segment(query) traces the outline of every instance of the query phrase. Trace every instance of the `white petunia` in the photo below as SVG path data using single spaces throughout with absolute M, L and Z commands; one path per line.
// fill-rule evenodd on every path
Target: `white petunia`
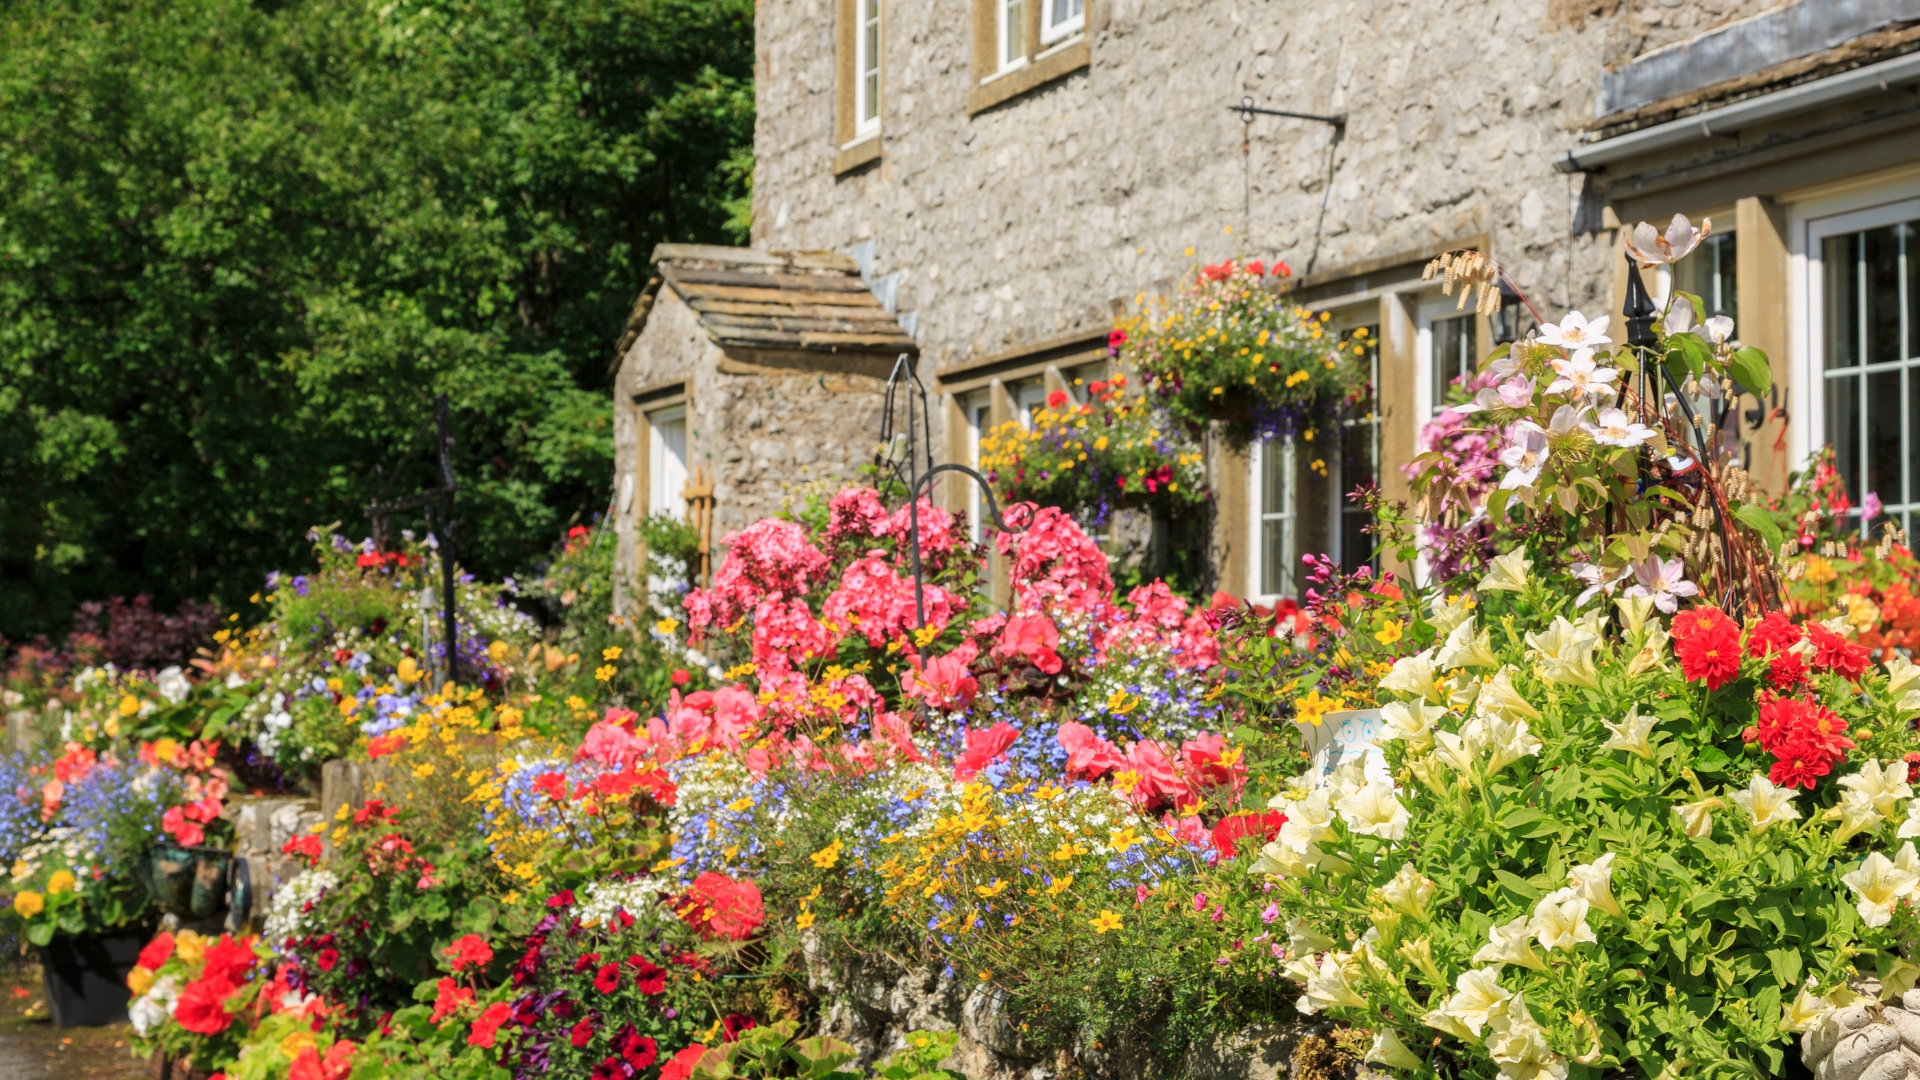
M 1498 984 L 1499 969 L 1484 968 L 1464 972 L 1456 979 L 1456 993 L 1447 1000 L 1442 1011 L 1468 1029 L 1477 1039 L 1494 1016 L 1504 1017 L 1506 1004 L 1514 995 Z
M 1463 667 L 1498 667 L 1498 659 L 1491 646 L 1490 631 L 1481 628 L 1476 636 L 1474 621 L 1470 618 L 1454 627 L 1437 653 L 1435 663 L 1440 670 L 1449 671 Z
M 1432 650 L 1425 650 L 1419 653 L 1397 659 L 1394 663 L 1392 671 L 1380 681 L 1380 688 L 1410 695 L 1425 701 L 1438 696 Z
M 1420 874 L 1411 862 L 1406 862 L 1395 876 L 1381 887 L 1382 898 L 1390 905 L 1415 918 L 1424 919 L 1426 915 L 1426 906 L 1437 890 L 1436 883 Z
M 1904 761 L 1891 761 L 1882 768 L 1876 759 L 1870 759 L 1859 772 L 1839 779 L 1841 785 L 1869 800 L 1882 815 L 1890 816 L 1895 812 L 1898 800 L 1912 798 L 1913 791 L 1907 781 L 1908 767 Z
M 1859 897 L 1857 910 L 1868 927 L 1884 926 L 1890 921 L 1899 900 L 1912 894 L 1920 881 L 1920 875 L 1901 868 L 1877 851 L 1868 855 L 1859 868 L 1843 876 L 1841 880 Z
M 1393 1029 L 1383 1027 L 1376 1033 L 1373 1043 L 1364 1058 L 1364 1062 L 1381 1064 L 1391 1068 L 1417 1071 L 1425 1068 L 1425 1062 L 1406 1047 Z
M 1573 950 L 1578 944 L 1596 942 L 1597 938 L 1587 921 L 1590 903 L 1570 889 L 1561 889 L 1547 895 L 1536 904 L 1529 928 L 1542 947 L 1550 951 L 1556 949 Z
M 1600 746 L 1602 750 L 1623 750 L 1651 761 L 1654 756 L 1648 738 L 1654 726 L 1661 721 L 1659 717 L 1640 717 L 1636 704 L 1619 724 L 1603 718 L 1601 722 L 1611 733 L 1610 738 Z
M 1611 892 L 1611 876 L 1614 853 L 1609 852 L 1589 864 L 1577 865 L 1569 871 L 1569 886 L 1575 893 L 1595 907 L 1617 917 L 1624 915 Z
M 1482 578 L 1477 587 L 1479 591 L 1521 591 L 1526 588 L 1531 561 L 1526 558 L 1525 548 L 1515 548 L 1491 561 L 1489 572 Z
M 1513 667 L 1509 666 L 1503 668 L 1483 684 L 1478 699 L 1478 706 L 1483 712 L 1504 717 L 1523 717 L 1529 719 L 1539 719 L 1541 715 L 1537 708 L 1525 699 L 1512 684 Z
M 1724 808 L 1724 802 L 1716 797 L 1709 797 L 1695 802 L 1678 805 L 1673 810 L 1682 818 L 1684 834 L 1692 838 L 1708 838 L 1712 832 L 1712 811 Z
M 1532 946 L 1531 918 L 1522 914 L 1504 925 L 1496 924 L 1489 927 L 1489 943 L 1475 952 L 1471 959 L 1472 963 L 1517 964 L 1536 970 L 1545 971 L 1546 965 Z
M 1790 788 L 1778 788 L 1764 775 L 1756 773 L 1751 776 L 1749 788 L 1735 793 L 1730 798 L 1747 811 L 1753 831 L 1760 832 L 1774 824 L 1801 819 L 1802 814 L 1792 803 L 1798 794 Z
M 1563 615 L 1556 615 L 1553 624 L 1543 633 L 1527 633 L 1524 639 L 1536 658 L 1536 672 L 1542 680 L 1551 683 L 1597 688 L 1598 674 L 1591 655 L 1600 642 L 1599 636 L 1586 627 L 1569 622 Z
M 1394 841 L 1404 838 L 1410 819 L 1408 812 L 1396 797 L 1391 783 L 1375 780 L 1354 793 L 1340 799 L 1337 806 L 1342 819 L 1353 833 Z
M 1358 973 L 1348 969 L 1353 957 L 1346 953 L 1331 953 L 1325 957 L 1317 970 L 1306 982 L 1305 992 L 1296 1004 L 1297 1011 L 1309 1015 L 1337 1006 L 1365 1008 L 1368 1002 L 1352 987 L 1352 977 Z
M 1405 741 L 1410 750 L 1417 751 L 1433 746 L 1433 722 L 1448 715 L 1447 708 L 1416 701 L 1411 703 L 1401 702 L 1390 702 L 1381 707 L 1381 716 L 1385 730 L 1373 742 L 1378 745 L 1394 741 Z

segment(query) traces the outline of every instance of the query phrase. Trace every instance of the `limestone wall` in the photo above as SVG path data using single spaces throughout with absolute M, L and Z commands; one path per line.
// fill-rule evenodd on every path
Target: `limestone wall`
M 754 245 L 765 248 L 842 248 L 873 239 L 875 275 L 900 274 L 899 310 L 918 313 L 918 338 L 935 367 L 1108 322 L 1112 305 L 1177 274 L 1191 261 L 1235 254 L 1287 260 L 1297 272 L 1324 271 L 1481 233 L 1544 307 L 1608 305 L 1609 236 L 1574 232 L 1583 178 L 1556 173 L 1551 163 L 1593 116 L 1601 66 L 1767 7 L 1769 0 L 1655 1 L 1629 6 L 1614 0 L 1426 0 L 1283 3 L 1276 0 L 1088 0 L 1092 66 L 971 118 L 962 104 L 972 79 L 970 17 L 960 0 L 887 8 L 882 161 L 835 178 L 833 9 L 828 0 L 762 0 L 759 6 Z M 1258 118 L 1243 164 L 1241 119 L 1227 108 L 1246 94 L 1268 107 L 1350 116 L 1341 141 L 1324 124 Z

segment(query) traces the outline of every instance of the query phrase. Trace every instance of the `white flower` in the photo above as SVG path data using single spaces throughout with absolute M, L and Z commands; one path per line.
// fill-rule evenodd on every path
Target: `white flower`
M 1442 1012 L 1468 1029 L 1474 1038 L 1478 1038 L 1491 1019 L 1497 1015 L 1504 1017 L 1506 1005 L 1513 995 L 1498 984 L 1499 969 L 1484 968 L 1463 972 L 1456 980 L 1456 992 L 1444 1005 Z
M 1609 852 L 1592 863 L 1575 866 L 1569 872 L 1570 887 L 1579 896 L 1601 910 L 1618 917 L 1623 914 L 1611 891 L 1611 868 L 1615 853 Z
M 155 688 L 170 703 L 177 704 L 184 700 L 191 691 L 192 685 L 185 675 L 182 668 L 176 665 L 161 670 L 155 677 Z
M 1911 689 L 1920 688 L 1920 667 L 1904 656 L 1896 653 L 1893 659 L 1885 665 L 1889 681 L 1885 693 L 1890 697 L 1900 697 Z
M 1437 696 L 1437 688 L 1434 681 L 1435 671 L 1433 653 L 1430 649 L 1408 656 L 1399 658 L 1394 662 L 1392 670 L 1380 683 L 1380 688 L 1407 694 L 1422 700 Z
M 1523 548 L 1516 548 L 1492 560 L 1489 573 L 1482 578 L 1477 587 L 1481 591 L 1521 591 L 1526 588 L 1531 564 Z
M 1684 834 L 1692 838 L 1702 838 L 1710 836 L 1712 831 L 1711 813 L 1715 810 L 1724 808 L 1724 802 L 1715 796 L 1701 800 L 1676 806 L 1673 810 L 1682 818 Z
M 1797 795 L 1792 789 L 1776 787 L 1766 776 L 1756 773 L 1751 776 L 1749 788 L 1731 795 L 1732 800 L 1748 812 L 1753 831 L 1759 832 L 1776 823 L 1798 820 L 1803 816 L 1792 804 Z
M 170 1018 L 182 987 L 179 977 L 175 975 L 166 975 L 157 980 L 147 993 L 136 998 L 129 1004 L 129 1016 L 137 1034 L 143 1037 Z
M 1260 855 L 1249 869 L 1249 873 L 1257 875 L 1269 875 L 1287 878 L 1299 878 L 1307 876 L 1319 862 L 1318 846 L 1310 844 L 1306 853 L 1296 851 L 1290 846 L 1276 840 L 1263 846 Z
M 1333 814 L 1330 792 L 1324 788 L 1313 792 L 1305 799 L 1285 802 L 1280 808 L 1287 819 L 1277 835 L 1277 842 L 1304 856 L 1310 845 L 1333 835 L 1331 825 Z
M 1603 718 L 1601 723 L 1611 732 L 1611 737 L 1601 746 L 1602 750 L 1622 750 L 1652 761 L 1653 755 L 1648 738 L 1654 726 L 1661 721 L 1659 717 L 1640 717 L 1635 704 L 1630 710 L 1629 714 L 1618 724 Z
M 1437 667 L 1444 671 L 1449 671 L 1463 667 L 1498 667 L 1498 659 L 1492 649 L 1489 631 L 1481 629 L 1476 636 L 1474 621 L 1470 618 L 1453 628 L 1437 653 L 1435 661 Z
M 1515 994 L 1501 1015 L 1493 1019 L 1494 1034 L 1487 1039 L 1486 1046 L 1490 1058 L 1498 1065 L 1501 1080 L 1565 1080 L 1569 1072 L 1566 1060 L 1551 1050 L 1544 1031 L 1531 1016 L 1522 994 Z
M 1685 563 L 1679 558 L 1663 561 L 1655 554 L 1633 565 L 1636 583 L 1627 590 L 1627 596 L 1648 596 L 1663 613 L 1672 614 L 1677 610 L 1678 598 L 1698 595 L 1697 585 L 1685 579 Z
M 1411 862 L 1405 862 L 1398 873 L 1381 888 L 1382 898 L 1390 905 L 1415 918 L 1425 918 L 1426 906 L 1437 890 L 1437 884 L 1419 873 Z
M 1536 904 L 1529 928 L 1542 947 L 1550 951 L 1556 949 L 1572 950 L 1582 942 L 1596 942 L 1597 938 L 1586 919 L 1590 904 L 1571 889 L 1561 889 L 1547 895 Z
M 1834 1006 L 1825 998 L 1812 993 L 1817 980 L 1810 975 L 1806 983 L 1801 987 L 1794 1001 L 1784 1008 L 1781 1024 L 1782 1029 L 1791 1032 L 1804 1032 L 1812 1030 L 1834 1011 Z
M 1717 315 L 1706 320 L 1703 327 L 1705 333 L 1701 335 L 1705 337 L 1715 345 L 1723 345 L 1732 340 L 1735 324 L 1733 319 L 1724 315 Z
M 1885 815 L 1881 813 L 1870 798 L 1857 791 L 1848 791 L 1843 794 L 1840 802 L 1822 816 L 1828 819 L 1837 819 L 1842 823 L 1834 837 L 1835 844 L 1840 844 L 1854 836 L 1875 826 L 1885 820 Z
M 1598 674 L 1592 660 L 1592 653 L 1599 643 L 1599 636 L 1584 626 L 1577 626 L 1559 614 L 1546 632 L 1525 634 L 1525 642 L 1534 651 L 1537 661 L 1536 672 L 1544 682 L 1593 687 L 1598 687 Z
M 1900 825 L 1897 831 L 1897 837 L 1904 839 L 1920 836 L 1920 799 L 1908 804 L 1906 819 Z
M 1642 269 L 1650 269 L 1658 265 L 1676 262 L 1692 252 L 1711 231 L 1711 219 L 1703 219 L 1700 229 L 1695 229 L 1685 215 L 1676 214 L 1663 234 L 1646 222 L 1640 222 L 1624 240 L 1627 252 L 1638 261 Z
M 1296 1004 L 1297 1011 L 1309 1015 L 1336 1006 L 1367 1007 L 1367 1001 L 1351 985 L 1352 972 L 1347 969 L 1352 959 L 1350 954 L 1337 952 L 1328 955 L 1317 970 L 1306 982 L 1305 992 Z
M 1627 447 L 1636 447 L 1653 439 L 1656 433 L 1645 425 L 1632 420 L 1625 412 L 1616 408 L 1608 408 L 1600 411 L 1595 422 L 1583 424 L 1583 429 L 1600 445 Z
M 1560 346 L 1565 349 L 1573 350 L 1610 343 L 1611 339 L 1605 335 L 1611 316 L 1602 316 L 1590 323 L 1580 311 L 1569 311 L 1559 324 L 1547 323 L 1539 326 L 1539 340 L 1545 344 Z
M 1364 1058 L 1364 1062 L 1381 1064 L 1391 1068 L 1410 1070 L 1420 1070 L 1424 1068 L 1425 1062 L 1410 1051 L 1392 1028 L 1381 1028 L 1376 1034 L 1372 1045 Z
M 1288 948 L 1296 956 L 1309 956 L 1333 948 L 1335 940 L 1317 932 L 1300 917 L 1296 916 L 1288 921 L 1286 928 L 1289 937 Z
M 1617 587 L 1631 572 L 1631 568 L 1624 565 L 1609 575 L 1601 565 L 1584 562 L 1575 562 L 1571 568 L 1572 575 L 1588 586 L 1576 597 L 1576 607 L 1582 607 L 1596 595 L 1603 593 L 1611 595 Z
M 1889 922 L 1899 900 L 1912 894 L 1920 881 L 1920 875 L 1900 867 L 1878 852 L 1873 852 L 1863 861 L 1862 866 L 1840 879 L 1860 898 L 1856 908 L 1868 927 L 1884 926 Z
M 1872 802 L 1875 808 L 1883 815 L 1890 816 L 1895 812 L 1898 800 L 1911 798 L 1913 793 L 1906 779 L 1908 768 L 1904 761 L 1892 761 L 1882 768 L 1876 759 L 1870 759 L 1858 773 L 1840 779 L 1840 784 Z
M 1514 668 L 1510 665 L 1504 667 L 1483 685 L 1478 698 L 1478 707 L 1484 712 L 1505 717 L 1517 716 L 1538 720 L 1542 714 L 1532 705 L 1513 687 L 1511 679 Z
M 1433 744 L 1433 722 L 1448 715 L 1444 707 L 1417 701 L 1411 703 L 1391 702 L 1381 707 L 1381 716 L 1386 728 L 1374 741 L 1376 745 L 1393 741 L 1405 741 L 1410 749 L 1416 751 L 1428 748 Z
M 1472 963 L 1490 963 L 1495 965 L 1513 963 L 1542 971 L 1546 970 L 1546 964 L 1533 949 L 1529 916 L 1521 915 L 1503 925 L 1489 926 L 1489 944 L 1483 946 L 1471 957 Z
M 1340 799 L 1337 805 L 1342 819 L 1352 832 L 1392 841 L 1404 839 L 1410 819 L 1408 812 L 1398 801 L 1390 782 L 1374 781 L 1354 793 Z
M 1546 431 L 1530 421 L 1521 420 L 1509 430 L 1507 444 L 1499 453 L 1499 461 L 1510 468 L 1499 486 L 1503 489 L 1529 488 L 1533 485 L 1550 453 Z M 1483 579 L 1480 589 L 1486 591 L 1490 588 Z
M 1629 593 L 1614 602 L 1618 610 L 1622 628 L 1629 634 L 1638 633 L 1646 623 L 1653 609 L 1653 599 L 1651 595 L 1635 595 Z
M 1546 387 L 1548 393 L 1563 393 L 1576 400 L 1592 395 L 1612 396 L 1615 392 L 1612 382 L 1619 377 L 1619 371 L 1611 367 L 1602 367 L 1595 361 L 1592 349 L 1580 348 L 1569 359 L 1553 359 L 1551 365 L 1560 377 Z

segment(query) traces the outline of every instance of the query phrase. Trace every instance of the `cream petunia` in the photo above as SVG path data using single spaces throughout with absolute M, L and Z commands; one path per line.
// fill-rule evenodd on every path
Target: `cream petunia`
M 1698 801 L 1679 805 L 1673 809 L 1682 818 L 1684 834 L 1692 838 L 1708 838 L 1712 832 L 1711 812 L 1725 808 L 1725 803 L 1717 797 L 1709 797 Z
M 1413 917 L 1419 919 L 1426 918 L 1426 906 L 1437 890 L 1436 883 L 1420 874 L 1411 862 L 1406 862 L 1395 876 L 1380 888 L 1382 896 L 1387 903 Z
M 1368 1063 L 1377 1063 L 1391 1068 L 1421 1071 L 1425 1066 L 1424 1061 L 1407 1048 L 1392 1028 L 1381 1028 L 1376 1034 L 1373 1042 L 1364 1059 Z
M 1592 656 L 1600 638 L 1585 627 L 1570 622 L 1563 616 L 1556 616 L 1551 626 L 1543 633 L 1529 633 L 1524 637 L 1536 660 L 1536 672 L 1543 681 L 1554 684 L 1574 685 L 1591 688 L 1598 687 L 1598 675 Z
M 1602 718 L 1602 723 L 1611 733 L 1610 738 L 1600 746 L 1602 750 L 1623 750 L 1651 761 L 1654 756 L 1648 738 L 1654 726 L 1661 721 L 1659 717 L 1641 717 L 1638 713 L 1636 704 L 1619 724 Z
M 1336 805 L 1342 819 L 1353 833 L 1394 841 L 1404 838 L 1411 818 L 1406 809 L 1397 799 L 1391 783 L 1383 781 L 1373 781 L 1355 792 L 1340 799 Z
M 1493 1016 L 1504 1014 L 1506 1004 L 1512 997 L 1511 992 L 1498 985 L 1499 970 L 1492 967 L 1463 972 L 1456 980 L 1456 993 L 1447 1000 L 1442 1012 L 1458 1021 L 1471 1031 L 1473 1037 L 1478 1038 Z
M 1764 775 L 1754 773 L 1748 789 L 1734 793 L 1730 798 L 1747 811 L 1753 831 L 1760 832 L 1774 824 L 1801 819 L 1802 814 L 1793 804 L 1796 794 L 1791 788 L 1778 788 Z
M 1450 671 L 1463 667 L 1498 667 L 1498 656 L 1492 650 L 1490 631 L 1481 628 L 1476 635 L 1474 620 L 1470 617 L 1450 632 L 1436 656 L 1436 664 L 1442 671 Z
M 1515 994 L 1502 1015 L 1493 1022 L 1494 1032 L 1485 1042 L 1489 1056 L 1499 1068 L 1501 1080 L 1565 1080 L 1569 1072 L 1566 1060 L 1550 1049 L 1544 1030 L 1532 1017 L 1521 994 Z
M 1537 708 L 1527 701 L 1512 685 L 1513 668 L 1509 665 L 1503 668 L 1483 684 L 1477 703 L 1479 709 L 1485 712 L 1510 718 L 1516 716 L 1539 720 L 1541 715 Z
M 1848 791 L 1843 794 L 1840 803 L 1827 811 L 1824 818 L 1839 820 L 1841 824 L 1834 836 L 1834 843 L 1843 844 L 1853 836 L 1877 826 L 1886 818 L 1869 797 L 1858 791 Z
M 1546 971 L 1546 964 L 1533 949 L 1529 915 L 1521 915 L 1503 925 L 1497 924 L 1489 927 L 1489 942 L 1474 953 L 1471 959 L 1474 963 L 1504 964 L 1511 963 L 1542 971 Z
M 1823 997 L 1817 995 L 1812 991 L 1817 981 L 1810 975 L 1793 1001 L 1784 1007 L 1780 1026 L 1783 1030 L 1791 1032 L 1806 1032 L 1814 1029 L 1834 1011 L 1834 1005 Z
M 1526 588 L 1531 561 L 1527 559 L 1525 548 L 1516 548 L 1492 560 L 1490 572 L 1482 578 L 1477 587 L 1479 591 L 1521 591 Z
M 1920 876 L 1897 865 L 1878 852 L 1873 852 L 1866 857 L 1861 866 L 1840 879 L 1860 898 L 1856 908 L 1868 927 L 1884 926 L 1890 921 L 1899 900 L 1912 894 L 1920 881 Z
M 1542 947 L 1550 951 L 1556 949 L 1572 950 L 1582 943 L 1597 942 L 1597 937 L 1586 920 L 1590 903 L 1570 889 L 1560 889 L 1542 898 L 1536 905 L 1529 928 Z
M 1577 865 L 1569 871 L 1570 888 L 1594 907 L 1621 918 L 1623 914 L 1611 891 L 1611 873 L 1615 853 L 1609 852 L 1589 864 Z
M 1893 659 L 1885 665 L 1889 680 L 1886 692 L 1889 697 L 1901 697 L 1909 690 L 1920 689 L 1920 667 L 1906 657 L 1896 653 Z
M 1379 685 L 1381 689 L 1406 694 L 1421 700 L 1429 700 L 1439 696 L 1435 681 L 1436 672 L 1431 649 L 1395 660 L 1391 673 L 1383 678 Z
M 1410 751 L 1422 750 L 1433 746 L 1433 723 L 1447 715 L 1447 710 L 1441 706 L 1429 705 L 1422 701 L 1408 702 L 1390 702 L 1381 707 L 1381 716 L 1385 729 L 1373 742 L 1378 745 L 1393 741 L 1405 741 Z
M 1870 759 L 1858 773 L 1841 778 L 1838 783 L 1869 800 L 1882 815 L 1890 817 L 1895 813 L 1897 800 L 1912 798 L 1913 791 L 1907 781 L 1908 765 L 1903 761 L 1892 761 L 1882 768 L 1876 759 Z
M 1316 972 L 1306 981 L 1305 992 L 1295 1005 L 1298 1012 L 1309 1015 L 1337 1006 L 1365 1008 L 1368 1002 L 1352 987 L 1351 980 L 1354 973 L 1347 970 L 1352 958 L 1350 954 L 1336 952 L 1325 956 Z

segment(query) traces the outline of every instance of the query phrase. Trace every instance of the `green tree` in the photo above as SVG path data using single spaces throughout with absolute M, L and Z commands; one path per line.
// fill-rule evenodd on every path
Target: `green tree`
M 752 126 L 752 0 L 57 0 L 0 7 L 0 626 L 9 635 L 61 627 L 76 600 L 124 592 L 240 601 L 268 570 L 302 565 L 307 527 L 339 519 L 358 532 L 378 467 L 393 468 L 442 391 L 454 404 L 459 478 L 457 556 L 478 573 L 504 574 L 547 550 L 566 522 L 604 509 L 611 469 L 610 353 L 658 241 L 740 242 Z M 425 472 L 394 479 L 396 493 L 424 483 Z

